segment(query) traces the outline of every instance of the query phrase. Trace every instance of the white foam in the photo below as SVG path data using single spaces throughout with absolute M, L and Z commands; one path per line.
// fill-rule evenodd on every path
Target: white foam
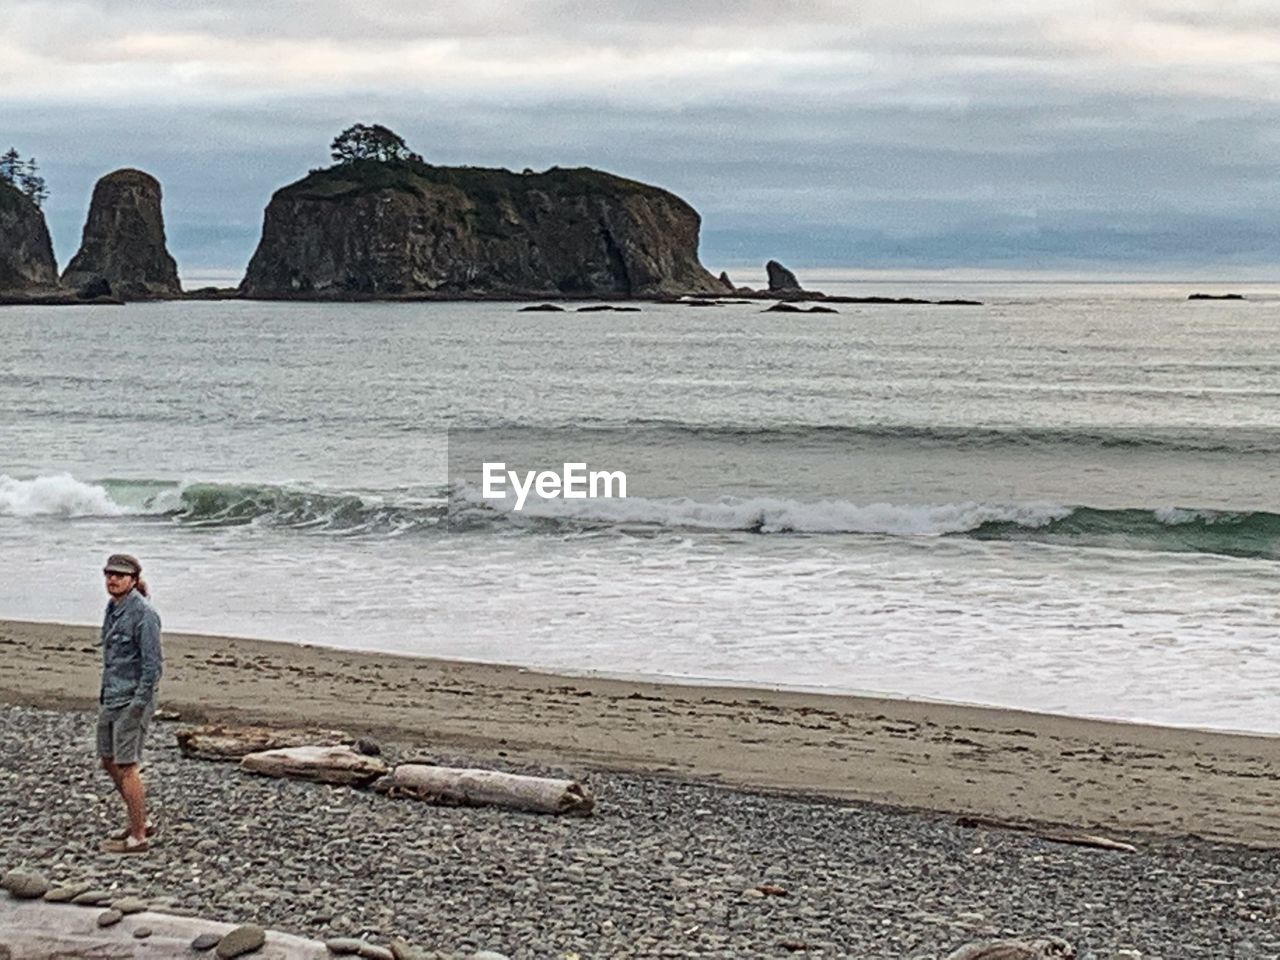
M 937 536 L 974 530 L 988 522 L 1013 522 L 1025 527 L 1040 527 L 1070 514 L 1072 508 L 1051 504 L 988 504 L 973 502 L 938 504 L 894 504 L 881 502 L 862 505 L 843 500 L 802 501 L 768 497 L 739 498 L 727 496 L 706 502 L 687 498 L 653 499 L 638 497 L 578 500 L 530 499 L 518 514 L 514 512 L 514 496 L 504 500 L 482 500 L 472 487 L 461 490 L 464 500 L 505 513 L 513 520 L 521 517 L 618 524 L 644 524 L 676 528 L 811 533 L 858 533 L 909 536 Z
M 104 487 L 80 481 L 66 473 L 38 477 L 28 480 L 15 479 L 7 475 L 0 475 L 0 516 L 64 516 L 71 517 L 94 516 L 117 516 L 129 512 L 126 508 L 115 502 Z

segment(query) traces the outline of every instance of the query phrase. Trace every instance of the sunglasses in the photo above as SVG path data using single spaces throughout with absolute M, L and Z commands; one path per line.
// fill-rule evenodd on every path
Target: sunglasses
M 122 578 L 135 576 L 131 573 L 125 573 L 117 571 L 104 570 L 103 573 L 106 578 Z

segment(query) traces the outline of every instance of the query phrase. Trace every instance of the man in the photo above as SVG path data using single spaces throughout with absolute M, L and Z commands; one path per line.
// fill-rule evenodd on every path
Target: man
M 125 554 L 112 554 L 103 569 L 109 598 L 102 629 L 103 665 L 97 733 L 97 748 L 103 767 L 111 777 L 127 808 L 128 826 L 124 832 L 104 842 L 102 850 L 113 853 L 142 853 L 148 849 L 147 837 L 154 829 L 146 819 L 144 788 L 139 769 L 146 730 L 154 709 L 157 686 L 162 670 L 160 618 L 147 598 L 148 590 L 141 577 L 142 567 L 135 557 Z

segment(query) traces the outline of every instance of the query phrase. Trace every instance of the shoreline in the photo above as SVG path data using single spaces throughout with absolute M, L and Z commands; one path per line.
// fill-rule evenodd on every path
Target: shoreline
M 1052 824 L 1092 831 L 1199 837 L 1229 843 L 1280 849 L 1280 737 L 1087 719 L 989 707 L 752 687 L 551 674 L 514 666 L 380 654 L 274 641 L 167 632 L 160 704 L 190 720 L 332 726 L 506 762 L 539 763 L 671 777 L 789 796 L 816 796 L 902 809 L 981 817 L 1014 824 Z M 83 710 L 96 702 L 99 667 L 96 627 L 0 620 L 0 703 Z
M 255 635 L 211 633 L 187 629 L 164 630 L 164 638 L 196 639 L 296 647 L 338 655 L 382 657 L 414 663 L 422 662 L 456 666 L 464 669 L 509 671 L 541 677 L 549 681 L 646 685 L 690 692 L 714 690 L 724 694 L 813 697 L 822 700 L 846 700 L 861 703 L 943 708 L 1056 720 L 1191 733 L 1280 740 L 1280 730 L 1217 727 L 1134 718 L 1065 713 L 1001 704 L 871 690 L 841 688 L 799 683 L 764 684 L 751 680 L 695 675 L 668 675 L 623 671 L 561 669 L 516 663 L 425 654 L 417 655 L 389 649 L 358 649 Z M 7 627 L 53 628 L 92 631 L 96 642 L 97 625 L 57 620 L 15 619 L 0 617 L 0 632 Z

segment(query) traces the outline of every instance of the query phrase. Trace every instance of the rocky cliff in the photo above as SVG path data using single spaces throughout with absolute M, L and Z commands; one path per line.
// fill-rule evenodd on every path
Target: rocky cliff
M 175 262 L 167 251 L 161 205 L 161 186 L 155 178 L 139 170 L 121 169 L 102 177 L 95 186 L 80 248 L 61 277 L 64 285 L 73 289 L 129 299 L 149 299 L 181 295 L 181 290 Z
M 6 181 L 0 180 L 0 291 L 9 292 L 35 291 L 56 286 L 58 279 L 51 241 L 43 213 L 32 201 Z
M 662 296 L 726 290 L 697 260 L 699 214 L 683 200 L 661 189 L 589 169 L 553 169 L 537 174 L 493 169 L 438 167 L 411 161 L 377 162 L 368 159 L 319 171 L 276 192 L 266 209 L 262 237 L 239 290 L 244 296 L 268 298 L 340 298 L 408 295 L 471 296 L 574 295 L 604 297 Z

